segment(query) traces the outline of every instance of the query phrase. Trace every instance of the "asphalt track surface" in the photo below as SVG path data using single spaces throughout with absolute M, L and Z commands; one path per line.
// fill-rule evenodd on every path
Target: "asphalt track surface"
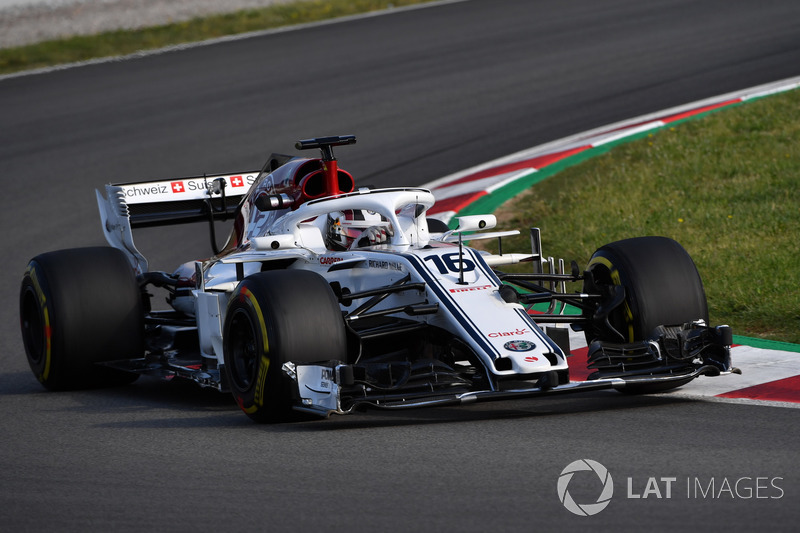
M 319 422 L 271 426 L 253 425 L 226 396 L 187 385 L 143 379 L 125 388 L 54 394 L 43 391 L 28 369 L 18 332 L 17 285 L 29 257 L 56 248 L 103 244 L 92 189 L 106 182 L 182 176 L 259 167 L 270 151 L 291 153 L 294 139 L 342 133 L 357 133 L 359 144 L 338 149 L 339 161 L 365 185 L 416 184 L 534 145 L 608 123 L 719 94 L 797 75 L 800 68 L 800 2 L 591 1 L 470 1 L 124 61 L 0 81 L 0 135 L 2 314 L 0 344 L 0 531 L 156 530 L 511 531 L 586 529 L 622 531 L 682 529 L 740 531 L 795 530 L 800 516 L 799 409 L 610 393 L 403 412 L 373 412 Z M 582 457 L 603 463 L 614 478 L 615 494 L 607 508 L 593 517 L 572 516 L 559 502 L 556 487 L 562 468 Z M 146 233 L 137 240 L 155 268 L 169 268 L 209 252 L 204 227 Z M 599 493 L 599 480 L 584 479 L 569 486 L 575 501 L 591 504 Z

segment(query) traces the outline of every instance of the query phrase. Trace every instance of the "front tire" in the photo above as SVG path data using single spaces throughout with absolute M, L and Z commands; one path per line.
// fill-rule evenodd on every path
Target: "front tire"
M 584 291 L 612 294 L 615 285 L 624 288 L 625 299 L 607 315 L 607 322 L 596 317 L 585 333 L 588 345 L 596 341 L 612 343 L 632 343 L 648 340 L 658 326 L 678 326 L 699 320 L 708 323 L 708 310 L 706 297 L 700 276 L 691 258 L 684 248 L 674 240 L 662 237 L 640 237 L 610 243 L 597 250 L 590 261 Z M 637 376 L 631 376 L 625 388 L 621 392 L 633 394 L 657 393 L 680 387 L 693 379 L 687 371 L 687 378 L 661 383 L 637 382 Z M 602 377 L 602 372 L 597 372 L 598 377 Z
M 229 386 L 237 404 L 250 418 L 258 422 L 280 422 L 300 419 L 301 415 L 291 409 L 295 401 L 294 384 L 282 369 L 285 362 L 308 363 L 323 361 L 345 361 L 347 350 L 346 334 L 340 308 L 332 290 L 324 278 L 314 272 L 301 270 L 266 271 L 249 276 L 240 283 L 229 301 L 224 328 L 224 357 Z
M 610 243 L 598 249 L 591 258 L 588 268 L 590 274 L 584 284 L 584 292 L 602 292 L 610 286 L 623 286 L 626 299 L 608 315 L 610 327 L 603 321 L 595 321 L 586 331 L 587 343 L 597 340 L 608 342 L 633 342 L 647 340 L 657 326 L 679 325 L 698 320 L 708 321 L 708 310 L 706 296 L 700 276 L 691 258 L 684 248 L 674 240 L 663 237 L 639 237 Z
M 113 386 L 133 382 L 139 375 L 97 365 L 107 361 L 142 357 L 144 351 L 143 330 L 144 315 L 141 294 L 134 272 L 124 253 L 114 248 L 96 247 L 63 250 L 41 254 L 30 261 L 23 277 L 20 294 L 20 317 L 21 331 L 29 365 L 39 381 L 49 390 L 62 390 Z

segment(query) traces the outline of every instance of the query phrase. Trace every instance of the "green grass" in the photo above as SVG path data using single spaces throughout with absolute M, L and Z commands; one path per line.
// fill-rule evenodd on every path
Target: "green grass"
M 319 21 L 394 7 L 399 7 L 427 2 L 431 0 L 310 0 L 275 5 L 260 9 L 251 9 L 228 14 L 197 18 L 188 21 L 135 30 L 119 30 L 88 36 L 78 36 L 17 47 L 0 49 L 0 75 L 24 70 L 105 57 L 119 56 L 174 45 L 205 40 L 235 34 Z
M 571 167 L 538 184 L 501 207 L 498 214 L 505 228 L 541 227 L 544 253 L 548 255 L 577 260 L 583 268 L 596 248 L 613 240 L 642 235 L 665 235 L 678 241 L 689 251 L 696 263 L 706 287 L 712 324 L 730 323 L 736 334 L 800 344 L 800 128 L 800 91 L 795 90 L 721 111 L 662 130 Z M 504 250 L 527 252 L 530 244 L 525 236 L 504 244 Z

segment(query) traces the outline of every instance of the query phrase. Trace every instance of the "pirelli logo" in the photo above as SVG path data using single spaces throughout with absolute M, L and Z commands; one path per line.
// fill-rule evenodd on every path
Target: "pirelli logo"
M 481 285 L 477 286 L 462 287 L 454 288 L 449 289 L 449 292 L 454 293 L 470 292 L 486 290 L 491 289 L 493 285 Z

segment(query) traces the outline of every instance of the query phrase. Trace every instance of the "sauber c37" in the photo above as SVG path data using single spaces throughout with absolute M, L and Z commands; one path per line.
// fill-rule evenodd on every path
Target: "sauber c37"
M 126 384 L 143 374 L 168 379 L 181 378 L 231 394 L 242 411 L 256 421 L 281 421 L 314 415 L 346 414 L 365 408 L 398 409 L 539 396 L 602 389 L 651 393 L 680 386 L 695 378 L 737 372 L 730 360 L 731 328 L 709 326 L 706 300 L 700 276 L 687 252 L 677 242 L 661 237 L 638 237 L 604 245 L 595 252 L 585 269 L 543 256 L 538 231 L 531 229 L 532 252 L 490 254 L 467 245 L 479 239 L 501 239 L 518 231 L 491 232 L 496 220 L 492 215 L 459 217 L 452 227 L 426 215 L 436 200 L 429 190 L 412 187 L 376 189 L 357 188 L 351 174 L 339 168 L 332 147 L 356 143 L 352 135 L 298 141 L 298 150 L 320 149 L 320 158 L 272 155 L 260 171 L 106 186 L 97 196 L 107 246 L 46 252 L 31 260 L 22 280 L 20 300 L 21 330 L 30 367 L 43 386 L 55 390 Z M 183 264 L 173 272 L 152 271 L 133 241 L 133 228 L 206 220 L 210 222 L 213 257 Z M 590 376 L 586 381 L 570 381 L 568 327 L 583 332 L 588 343 Z M 226 244 L 217 249 L 214 222 L 227 219 L 234 221 Z M 151 305 L 152 293 L 165 293 L 170 307 L 156 310 Z M 528 273 L 504 273 L 502 269 L 513 263 L 528 263 Z M 566 292 L 566 283 L 582 282 L 582 292 Z

